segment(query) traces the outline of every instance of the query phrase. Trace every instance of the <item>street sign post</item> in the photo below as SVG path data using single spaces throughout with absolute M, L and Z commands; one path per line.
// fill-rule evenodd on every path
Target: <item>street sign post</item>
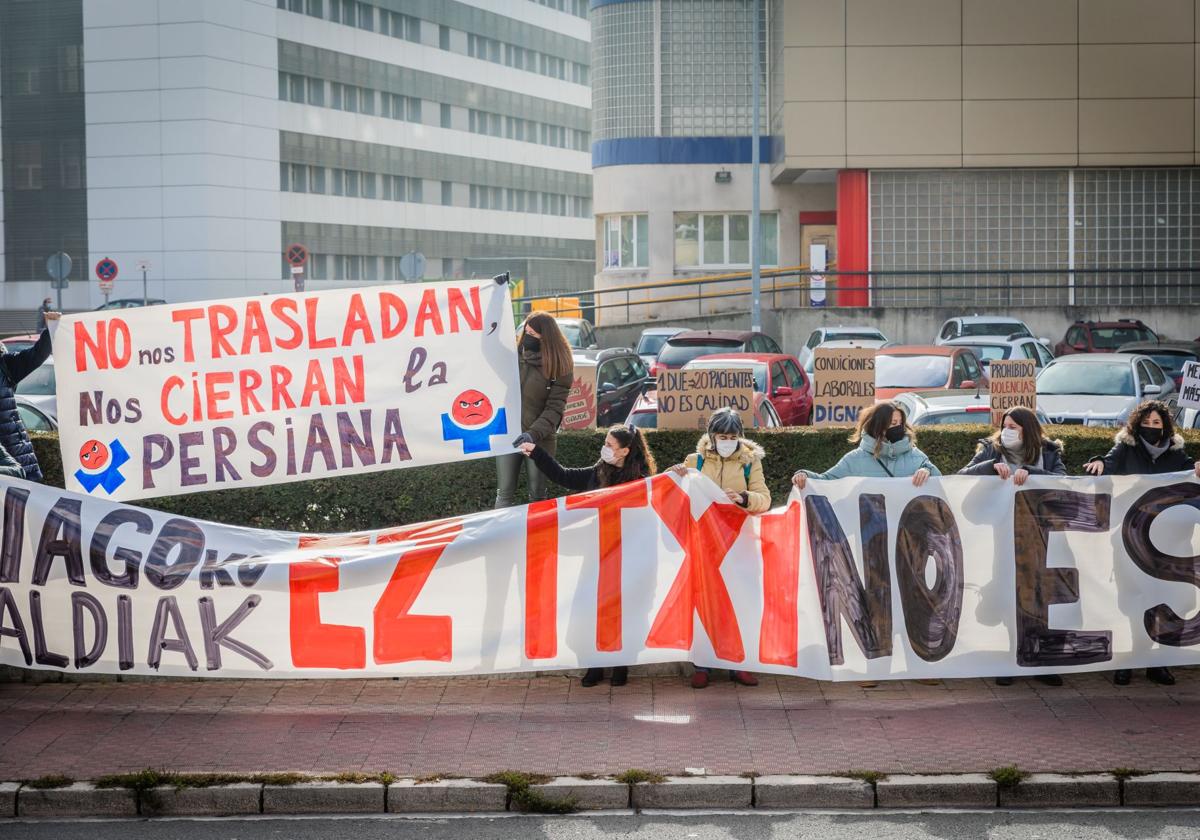
M 406 281 L 423 278 L 426 266 L 426 258 L 421 252 L 415 251 L 410 251 L 403 256 L 400 261 L 400 270 L 402 275 Z
M 108 302 L 110 294 L 114 287 L 114 282 L 118 274 L 118 267 L 116 262 L 108 256 L 98 261 L 95 267 L 95 273 L 99 281 L 99 287 L 104 297 L 106 306 Z
M 63 307 L 62 302 L 62 290 L 68 286 L 67 278 L 72 268 L 72 258 L 66 253 L 60 251 L 50 256 L 46 263 L 47 270 L 52 279 L 52 286 L 57 292 L 57 309 L 61 312 Z
M 297 243 L 293 243 L 285 250 L 285 258 L 291 267 L 295 292 L 303 292 L 305 288 L 304 273 L 304 267 L 310 254 L 304 245 Z
M 137 261 L 137 268 L 142 273 L 143 285 L 143 305 L 148 307 L 148 285 L 147 276 L 152 267 L 151 260 L 143 258 Z

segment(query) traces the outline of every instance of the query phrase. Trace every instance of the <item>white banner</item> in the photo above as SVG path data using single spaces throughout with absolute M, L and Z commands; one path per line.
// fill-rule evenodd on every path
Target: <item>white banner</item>
M 124 500 L 226 488 L 282 483 L 343 474 L 440 463 L 512 452 L 511 442 L 521 431 L 515 336 L 507 285 L 465 281 L 337 290 L 91 312 L 64 317 L 54 342 L 61 449 L 67 488 L 95 496 Z
M 1149 478 L 1031 478 L 1022 489 L 995 478 L 935 478 L 919 489 L 905 479 L 814 482 L 780 509 L 754 518 L 726 500 L 714 484 L 694 473 L 681 480 L 670 474 L 604 491 L 454 519 L 362 533 L 322 536 L 253 530 L 186 519 L 16 480 L 4 480 L 0 575 L 0 663 L 73 672 L 276 678 L 476 674 L 676 661 L 824 679 L 955 677 L 1084 671 L 1200 662 L 1200 485 L 1189 473 Z

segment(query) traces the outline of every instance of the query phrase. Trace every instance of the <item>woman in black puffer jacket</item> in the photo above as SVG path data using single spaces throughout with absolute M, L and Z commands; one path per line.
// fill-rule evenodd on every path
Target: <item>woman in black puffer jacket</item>
M 1162 474 L 1190 470 L 1200 479 L 1200 463 L 1186 453 L 1182 436 L 1176 433 L 1169 408 L 1162 401 L 1147 401 L 1138 406 L 1130 415 L 1126 424 L 1116 435 L 1115 444 L 1105 456 L 1093 458 L 1083 466 L 1085 471 L 1093 476 Z M 1147 679 L 1162 685 L 1173 685 L 1176 681 L 1166 666 L 1146 669 Z M 1120 669 L 1114 673 L 1114 684 L 1128 685 L 1132 675 L 1131 669 Z
M 590 467 L 576 468 L 564 468 L 546 450 L 534 443 L 523 443 L 518 447 L 538 468 L 546 477 L 574 492 L 587 492 L 647 478 L 657 472 L 656 464 L 642 431 L 634 427 L 617 425 L 609 429 L 598 461 Z M 588 668 L 581 683 L 584 687 L 596 686 L 603 678 L 603 668 Z M 612 669 L 611 686 L 621 686 L 626 684 L 628 677 L 628 666 L 619 666 Z
M 32 481 L 41 481 L 43 477 L 34 449 L 19 414 L 15 397 L 15 390 L 18 383 L 44 363 L 51 353 L 51 339 L 49 329 L 44 329 L 33 347 L 14 353 L 0 352 L 0 436 L 0 444 L 22 467 L 25 478 Z M 48 321 L 58 320 L 58 312 L 48 312 L 44 314 Z

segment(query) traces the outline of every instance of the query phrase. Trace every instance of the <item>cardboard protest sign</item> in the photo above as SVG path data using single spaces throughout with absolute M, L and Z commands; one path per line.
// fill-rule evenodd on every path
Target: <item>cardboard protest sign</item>
M 875 403 L 875 348 L 822 348 L 818 346 L 814 352 L 813 380 L 814 384 L 813 425 L 822 427 L 855 425 L 860 411 Z
M 508 288 L 491 282 L 461 281 L 266 296 L 82 313 L 64 317 L 54 343 L 61 450 L 67 489 L 114 499 L 133 499 L 224 488 L 255 486 L 512 453 L 511 441 L 520 431 L 520 391 Z
M 596 427 L 598 413 L 596 389 L 596 377 L 597 367 L 593 365 L 582 365 L 577 363 L 574 368 L 574 378 L 565 403 L 561 426 L 562 430 L 577 430 L 592 429 Z
M 753 408 L 754 374 L 750 368 L 733 368 L 727 369 L 669 370 L 659 373 L 657 384 L 657 429 L 705 429 L 712 413 L 721 407 L 730 407 L 737 411 L 746 429 L 753 426 Z
M 1030 359 L 1018 359 L 1006 360 L 996 359 L 989 364 L 991 423 L 995 428 L 1001 424 L 1005 411 L 1015 406 L 1023 406 L 1032 410 L 1036 410 L 1036 363 Z
M 1200 362 L 1186 362 L 1183 368 L 1183 375 L 1179 391 L 1178 404 L 1181 408 L 1200 408 Z

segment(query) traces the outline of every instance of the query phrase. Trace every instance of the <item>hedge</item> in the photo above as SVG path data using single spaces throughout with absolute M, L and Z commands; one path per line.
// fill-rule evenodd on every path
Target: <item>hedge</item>
M 496 470 L 490 458 L 436 466 L 411 468 L 253 488 L 224 490 L 142 500 L 137 505 L 198 519 L 263 528 L 309 532 L 331 532 L 378 528 L 477 512 L 493 506 Z M 833 465 L 849 447 L 846 429 L 801 428 L 756 432 L 751 436 L 766 449 L 765 474 L 776 503 L 787 496 L 791 475 L 799 466 L 821 471 Z M 954 473 L 971 459 L 978 439 L 989 432 L 983 426 L 944 426 L 919 432 L 918 444 L 944 473 Z M 1051 428 L 1052 435 L 1063 441 L 1069 475 L 1082 475 L 1082 463 L 1112 447 L 1113 429 L 1070 426 Z M 660 469 L 682 461 L 694 449 L 698 434 L 691 431 L 655 431 L 648 436 Z M 603 438 L 601 433 L 571 432 L 559 436 L 558 457 L 566 465 L 586 465 L 596 461 Z M 34 444 L 48 484 L 62 488 L 62 468 L 56 434 L 34 434 Z M 1186 432 L 1189 453 L 1200 458 L 1200 432 Z

